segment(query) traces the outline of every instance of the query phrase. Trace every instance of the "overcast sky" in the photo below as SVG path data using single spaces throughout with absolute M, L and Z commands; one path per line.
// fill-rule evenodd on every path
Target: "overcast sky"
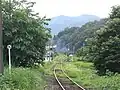
M 35 1 L 36 3 L 35 7 L 34 8 L 35 11 L 38 12 L 39 12 L 40 16 L 44 16 L 46 15 L 48 17 L 53 17 L 61 15 L 70 16 L 78 16 L 84 14 L 96 15 L 102 18 L 103 17 L 107 17 L 110 11 L 112 6 L 115 5 L 120 5 L 120 0 L 27 0 L 30 1 Z

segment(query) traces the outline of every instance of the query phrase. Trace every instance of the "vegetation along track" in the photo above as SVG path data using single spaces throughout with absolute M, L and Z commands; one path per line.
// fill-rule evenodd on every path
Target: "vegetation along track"
M 85 89 L 77 83 L 70 78 L 65 72 L 63 69 L 62 65 L 62 61 L 60 64 L 59 62 L 60 66 L 60 68 L 56 67 L 59 66 L 57 63 L 56 66 L 54 68 L 54 76 L 57 82 L 61 89 L 59 90 L 87 90 Z M 65 75 L 66 78 L 62 78 L 58 77 L 58 73 L 59 75 L 61 72 L 64 76 Z

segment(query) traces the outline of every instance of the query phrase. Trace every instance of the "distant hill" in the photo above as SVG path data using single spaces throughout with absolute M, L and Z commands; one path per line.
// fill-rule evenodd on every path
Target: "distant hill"
M 50 22 L 48 28 L 49 26 L 52 30 L 52 34 L 57 34 L 61 31 L 65 29 L 63 28 L 70 27 L 74 27 L 75 26 L 80 27 L 86 23 L 90 21 L 99 20 L 101 19 L 97 16 L 93 15 L 84 15 L 73 17 L 71 17 L 62 15 L 60 16 L 59 16 L 52 18 Z

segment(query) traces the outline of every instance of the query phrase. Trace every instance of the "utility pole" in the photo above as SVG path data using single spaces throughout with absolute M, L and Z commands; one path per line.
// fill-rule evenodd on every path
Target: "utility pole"
M 4 69 L 3 68 L 3 46 L 2 33 L 2 6 L 1 8 L 2 4 L 1 6 L 2 1 L 0 0 L 0 74 L 3 74 Z

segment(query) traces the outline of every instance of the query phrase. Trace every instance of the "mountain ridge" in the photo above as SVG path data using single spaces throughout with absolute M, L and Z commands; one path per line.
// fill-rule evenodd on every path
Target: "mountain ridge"
M 62 15 L 51 18 L 51 20 L 48 27 L 52 29 L 51 30 L 52 34 L 57 34 L 61 31 L 65 29 L 63 28 L 70 27 L 74 27 L 75 26 L 80 27 L 86 23 L 91 21 L 100 20 L 100 17 L 93 15 L 84 14 L 79 16 L 73 16 L 75 17 L 71 16 L 66 16 Z

